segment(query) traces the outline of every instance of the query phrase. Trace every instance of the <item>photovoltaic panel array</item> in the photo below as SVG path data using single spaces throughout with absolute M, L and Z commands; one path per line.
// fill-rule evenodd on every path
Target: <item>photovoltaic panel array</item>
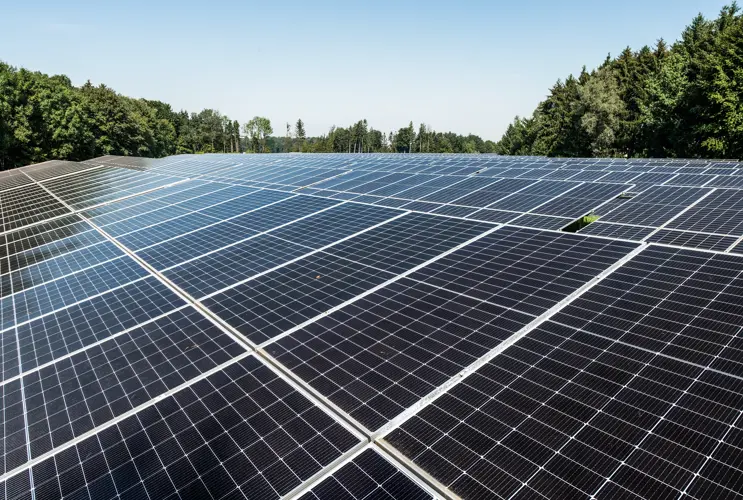
M 737 162 L 718 160 L 610 159 L 561 159 L 483 155 L 294 154 L 288 155 L 182 155 L 158 159 L 106 156 L 82 162 L 50 161 L 0 173 L 0 392 L 1 498 L 472 498 L 735 498 L 743 496 L 741 449 L 743 287 L 743 173 Z

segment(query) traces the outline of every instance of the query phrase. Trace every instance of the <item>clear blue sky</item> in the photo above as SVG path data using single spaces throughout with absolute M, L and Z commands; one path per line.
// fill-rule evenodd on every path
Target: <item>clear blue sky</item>
M 672 43 L 697 12 L 714 18 L 726 0 L 597 0 L 437 1 L 380 0 L 367 2 L 331 1 L 192 1 L 166 2 L 131 0 L 122 2 L 41 0 L 33 2 L 8 1 L 0 9 L 0 59 L 12 64 L 52 74 L 65 73 L 76 83 L 105 83 L 125 95 L 162 100 L 193 112 L 209 106 L 243 122 L 258 114 L 271 119 L 276 135 L 284 134 L 285 122 L 303 118 L 309 135 L 324 133 L 332 124 L 345 125 L 364 117 L 376 128 L 386 132 L 408 124 L 424 122 L 438 130 L 480 134 L 483 138 L 497 140 L 515 115 L 528 115 L 557 79 L 600 64 L 608 53 L 617 54 L 627 45 L 636 49 L 661 37 Z

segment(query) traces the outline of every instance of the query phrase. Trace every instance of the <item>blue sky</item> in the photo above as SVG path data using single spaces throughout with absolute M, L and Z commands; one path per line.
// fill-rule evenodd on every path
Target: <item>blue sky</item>
M 50 74 L 67 74 L 75 84 L 103 82 L 125 95 L 158 99 L 194 112 L 209 106 L 243 122 L 258 114 L 271 119 L 276 135 L 283 135 L 286 121 L 293 123 L 301 116 L 310 135 L 324 133 L 332 124 L 345 125 L 364 117 L 376 128 L 386 132 L 413 122 L 425 122 L 437 130 L 477 134 L 496 141 L 516 114 L 528 116 L 557 79 L 600 64 L 608 53 L 617 54 L 627 45 L 636 49 L 661 37 L 672 43 L 697 12 L 714 18 L 726 0 L 668 0 L 576 1 L 522 0 L 513 2 L 460 0 L 344 2 L 338 1 L 194 1 L 164 2 L 135 0 L 122 2 L 40 0 L 35 2 L 8 2 L 0 8 L 0 60 Z

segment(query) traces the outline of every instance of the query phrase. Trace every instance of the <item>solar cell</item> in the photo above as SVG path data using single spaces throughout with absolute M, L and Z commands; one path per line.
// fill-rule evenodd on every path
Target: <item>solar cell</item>
M 179 287 L 195 298 L 200 298 L 275 267 L 308 253 L 306 247 L 273 237 L 269 234 L 262 234 L 167 270 L 163 274 Z
M 29 288 L 34 287 L 55 279 L 86 269 L 122 256 L 123 252 L 111 242 L 105 241 L 100 243 L 53 258 L 10 273 L 10 279 L 8 284 L 2 288 L 0 295 L 4 298 Z
M 18 370 L 25 372 L 54 361 L 93 344 L 105 340 L 185 305 L 186 303 L 153 276 L 124 286 L 18 326 L 16 335 L 3 336 L 3 351 L 2 364 L 4 380 L 19 374 Z
M 531 186 L 525 188 L 497 202 L 488 205 L 488 208 L 493 209 L 520 211 L 529 211 L 551 200 L 557 196 L 569 192 L 581 184 L 562 181 L 540 181 Z
M 646 241 L 664 244 L 681 246 L 689 248 L 705 249 L 719 251 L 724 251 L 732 245 L 737 242 L 738 237 L 733 237 L 710 234 L 671 230 L 662 229 L 650 236 Z
M 192 307 L 169 315 L 37 370 L 24 375 L 21 380 L 24 390 L 29 442 L 30 459 L 34 459 L 159 396 L 245 352 L 243 348 Z
M 31 184 L 33 181 L 26 176 L 21 174 L 17 174 L 14 172 L 7 172 L 7 171 L 2 173 L 6 175 L 0 176 L 0 191 L 10 190 L 11 189 Z
M 650 247 L 538 327 L 387 436 L 388 441 L 460 496 L 527 497 L 531 495 L 611 497 L 633 494 L 641 497 L 679 495 L 686 491 L 727 494 L 735 465 L 727 439 L 738 420 L 739 379 L 730 376 L 741 372 L 732 342 L 741 330 L 724 296 L 734 296 L 743 266 L 743 260 L 724 256 Z
M 530 211 L 532 213 L 562 217 L 574 219 L 583 215 L 597 208 L 607 201 L 614 198 L 627 191 L 631 191 L 631 185 L 613 184 L 586 183 L 535 208 Z
M 290 492 L 311 476 L 358 444 L 359 439 L 318 408 L 254 357 L 249 356 L 208 377 L 61 451 L 33 466 L 33 486 L 39 496 L 50 497 L 74 496 L 78 498 L 112 499 L 120 496 L 164 498 L 173 494 L 188 498 L 225 497 L 229 494 L 265 498 L 278 498 Z
M 367 449 L 301 497 L 304 500 L 343 500 L 381 498 L 403 498 L 409 500 L 422 500 L 431 498 L 431 494 L 425 491 L 403 472 L 372 449 Z
M 381 427 L 530 321 L 532 316 L 411 280 L 403 278 L 291 334 L 265 346 L 265 350 L 321 394 L 371 431 Z
M 737 190 L 723 189 L 717 189 L 669 223 L 666 227 L 697 232 L 704 232 L 739 236 L 743 235 L 743 192 Z
M 30 185 L 4 192 L 0 196 L 0 208 L 2 212 L 3 226 L 3 231 L 11 231 L 70 213 L 71 212 L 41 188 L 35 185 Z
M 204 305 L 255 344 L 260 344 L 312 318 L 324 313 L 348 300 L 393 278 L 394 274 L 330 255 L 322 251 L 202 300 Z
M 306 246 L 313 249 L 322 247 L 349 236 L 357 232 L 371 227 L 403 214 L 403 212 L 387 208 L 347 203 L 289 224 L 271 231 L 271 235 L 288 241 Z
M 509 222 L 512 224 L 519 226 L 525 226 L 533 228 L 559 230 L 572 223 L 574 221 L 568 218 L 548 216 L 536 214 L 531 214 L 527 213 L 516 218 Z
M 411 278 L 495 303 L 505 307 L 513 307 L 531 314 L 540 314 L 633 250 L 637 245 L 632 243 L 581 237 L 577 235 L 516 228 L 505 226 L 412 274 Z
M 511 212 L 499 210 L 481 209 L 465 217 L 468 219 L 497 223 L 506 223 L 521 215 L 519 212 Z
M 493 229 L 492 225 L 475 222 L 438 217 L 424 214 L 412 213 L 333 245 L 326 252 L 353 261 L 397 274 L 402 273 L 476 237 L 481 234 Z
M 602 216 L 601 222 L 614 222 L 630 224 L 641 226 L 658 227 L 669 221 L 692 203 L 700 199 L 712 190 L 701 188 L 665 186 L 655 186 L 636 196 Z
M 579 234 L 601 236 L 613 238 L 617 238 L 637 241 L 641 241 L 655 231 L 650 227 L 637 226 L 626 224 L 620 224 L 606 223 L 600 220 L 590 224 L 579 230 Z
M 73 235 L 53 240 L 30 249 L 9 255 L 8 260 L 4 259 L 0 260 L 0 268 L 3 273 L 14 271 L 66 254 L 73 251 L 103 242 L 105 239 L 100 233 L 87 226 L 91 229 Z
M 52 160 L 50 161 L 22 168 L 23 172 L 36 181 L 40 181 L 69 174 L 83 170 L 94 168 L 94 166 L 82 163 L 67 161 Z
M 124 256 L 107 262 L 55 280 L 36 287 L 26 289 L 14 295 L 0 299 L 0 306 L 2 314 L 2 326 L 3 330 L 74 303 L 142 278 L 148 274 L 145 270 L 129 257 Z

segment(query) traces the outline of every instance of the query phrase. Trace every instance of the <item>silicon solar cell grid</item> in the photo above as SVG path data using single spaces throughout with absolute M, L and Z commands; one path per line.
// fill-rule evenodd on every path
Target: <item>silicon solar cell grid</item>
M 296 220 L 302 217 L 339 205 L 341 202 L 339 201 L 316 197 L 301 196 L 296 196 L 266 207 L 254 212 L 250 212 L 230 220 L 230 224 L 235 224 L 245 228 L 254 230 L 260 232 L 266 231 Z
M 496 178 L 498 182 L 477 190 L 456 200 L 458 205 L 484 207 L 509 195 L 534 185 L 538 181 L 525 179 L 504 178 L 500 179 Z
M 520 191 L 487 206 L 487 208 L 504 210 L 519 211 L 529 211 L 549 201 L 555 197 L 571 190 L 579 186 L 579 183 L 574 183 L 562 181 L 539 181 L 538 183 L 520 190 Z
M 518 212 L 511 212 L 499 210 L 481 209 L 466 216 L 467 219 L 497 223 L 506 223 L 522 215 Z
M 685 492 L 693 497 L 726 496 L 737 490 L 737 454 L 727 440 L 738 434 L 740 395 L 738 337 L 740 330 L 737 307 L 728 301 L 738 293 L 743 259 L 651 246 L 510 348 L 499 355 L 388 436 L 387 440 L 458 494 L 468 497 L 491 496 L 522 498 L 535 495 L 606 498 L 632 494 L 642 497 L 678 496 Z
M 270 235 L 315 249 L 328 245 L 355 233 L 386 221 L 404 213 L 400 211 L 381 207 L 362 205 L 347 203 L 300 220 L 271 231 Z
M 437 286 L 492 302 L 505 307 L 513 307 L 531 314 L 540 314 L 610 266 L 637 246 L 633 243 L 585 238 L 576 235 L 546 232 L 505 226 L 451 254 L 446 256 L 415 272 L 409 277 Z
M 607 201 L 616 197 L 623 193 L 631 190 L 631 185 L 590 183 L 586 183 L 535 208 L 529 212 L 533 213 L 553 216 L 573 218 L 574 219 L 587 213 L 601 205 Z
M 732 245 L 737 242 L 738 238 L 734 237 L 682 231 L 668 230 L 663 229 L 647 238 L 648 242 L 682 246 L 688 248 L 705 249 L 719 251 L 724 251 Z
M 638 172 L 630 172 L 615 171 L 611 172 L 608 172 L 597 181 L 599 182 L 622 183 L 631 183 L 632 180 L 640 175 Z
M 71 212 L 41 188 L 35 185 L 30 185 L 0 193 L 0 207 L 2 211 L 3 231 L 12 231 L 27 225 L 33 224 L 70 213 Z
M 444 205 L 430 212 L 435 214 L 446 215 L 453 217 L 460 217 L 464 218 L 479 210 L 473 207 L 466 207 L 450 205 Z
M 371 431 L 379 428 L 529 322 L 531 316 L 404 278 L 264 347 L 266 351 L 319 392 Z
M 463 178 L 452 176 L 441 176 L 439 177 L 435 177 L 415 186 L 409 188 L 394 194 L 394 197 L 410 200 L 418 200 L 459 182 Z
M 194 209 L 198 208 L 200 214 L 205 215 L 220 220 L 225 220 L 261 207 L 284 200 L 291 198 L 291 194 L 272 191 L 254 191 L 221 203 L 209 206 L 202 202 L 203 206 L 195 207 L 193 203 L 186 203 L 190 208 Z
M 120 496 L 164 498 L 175 493 L 186 498 L 240 496 L 276 498 L 286 494 L 358 443 L 358 439 L 253 357 L 247 357 L 202 380 L 35 465 L 32 470 L 36 494 L 45 497 L 60 497 L 74 494 L 78 498 L 108 499 Z
M 573 219 L 561 217 L 546 216 L 537 214 L 532 214 L 528 213 L 511 220 L 510 224 L 521 226 L 526 226 L 532 228 L 560 230 L 573 222 Z
M 38 165 L 22 168 L 21 170 L 30 177 L 36 181 L 41 181 L 55 177 L 66 175 L 83 170 L 95 168 L 91 165 L 69 161 L 61 161 L 53 160 Z
M 353 261 L 397 274 L 404 272 L 487 231 L 493 229 L 493 226 L 476 222 L 459 220 L 414 213 L 410 213 L 400 218 L 336 244 L 326 250 L 326 252 Z
M 605 223 L 599 220 L 579 230 L 579 234 L 602 236 L 612 238 L 617 238 L 637 241 L 641 241 L 656 230 L 650 227 L 637 226 L 622 224 Z
M 454 203 L 457 199 L 467 195 L 476 190 L 488 187 L 496 182 L 496 179 L 479 177 L 473 178 L 465 178 L 459 182 L 420 199 L 423 201 L 443 203 Z
M 24 390 L 29 440 L 30 458 L 33 459 L 167 392 L 245 352 L 243 348 L 192 307 L 169 315 L 26 375 L 21 379 Z
M 21 252 L 56 240 L 83 232 L 91 230 L 91 226 L 84 222 L 76 215 L 69 215 L 17 230 L 6 234 L 5 236 L 8 247 L 7 251 L 9 255 Z
M 378 196 L 393 196 L 398 193 L 423 183 L 432 179 L 433 177 L 429 175 L 420 175 L 408 174 L 408 176 L 398 180 L 394 183 L 381 186 L 369 193 Z
M 743 188 L 743 177 L 739 176 L 723 175 L 718 175 L 704 186 L 708 187 L 731 188 Z M 704 173 L 715 173 L 708 171 Z
M 141 278 L 148 274 L 145 270 L 128 257 L 122 257 L 44 284 L 37 287 L 27 289 L 10 297 L 0 298 L 0 306 L 2 310 L 2 326 L 3 330 L 65 306 L 111 289 L 118 286 L 124 285 Z
M 664 182 L 664 185 L 683 186 L 696 186 L 700 187 L 706 185 L 710 181 L 714 179 L 714 176 L 710 175 L 689 173 L 681 173 L 670 179 Z
M 0 174 L 5 174 L 0 176 L 0 191 L 3 191 L 26 185 L 31 184 L 33 181 L 24 175 L 5 171 L 7 172 L 0 172 Z
M 465 497 L 529 498 L 534 496 L 614 498 L 618 496 L 661 497 L 677 496 L 695 481 L 695 472 L 705 469 L 704 455 L 715 451 L 716 435 L 721 437 L 739 412 L 725 406 L 736 403 L 728 381 L 728 391 L 711 391 L 721 380 L 703 369 L 548 322 L 494 359 L 385 438 L 454 491 Z M 711 436 L 699 431 L 717 418 L 723 425 L 710 426 Z M 696 481 L 709 484 L 703 471 Z M 680 438 L 686 446 L 673 445 Z
M 124 255 L 122 251 L 111 242 L 107 241 L 75 251 L 66 254 L 10 273 L 8 287 L 3 286 L 1 294 L 3 298 L 7 297 L 12 294 L 20 292 L 24 290 L 103 263 Z
M 178 218 L 170 220 L 165 223 L 156 224 L 152 226 L 138 229 L 127 234 L 117 237 L 117 241 L 131 250 L 136 251 L 185 234 L 197 230 L 215 222 L 213 219 L 199 213 L 190 213 Z
M 643 226 L 657 227 L 669 221 L 692 203 L 698 200 L 711 191 L 711 189 L 686 187 L 656 186 L 636 196 L 602 216 L 601 222 L 617 222 Z
M 580 170 L 571 177 L 570 176 L 570 180 L 575 181 L 586 181 L 588 182 L 593 181 L 597 181 L 605 176 L 607 173 L 606 171 L 598 170 Z
M 709 366 L 722 372 L 737 376 L 743 374 L 738 348 L 742 306 L 739 301 L 743 260 L 737 256 L 662 247 L 651 245 L 640 254 L 555 316 L 554 321 L 581 328 L 586 331 L 631 344 L 655 353 L 703 366 Z
M 108 202 L 176 182 L 181 179 L 174 177 L 145 173 L 114 167 L 106 167 L 71 175 L 62 178 L 45 181 L 44 186 L 75 209 L 85 209 L 101 203 Z
M 184 301 L 154 277 L 150 277 L 130 284 L 31 321 L 17 327 L 17 334 L 2 338 L 4 347 L 2 362 L 4 380 L 18 374 L 19 361 L 21 373 L 31 370 L 81 349 L 119 334 L 130 328 L 158 317 L 184 305 Z M 19 346 L 15 347 L 16 335 Z M 7 339 L 11 344 L 4 344 Z
M 546 179 L 553 180 L 564 180 L 569 179 L 576 175 L 576 174 L 581 171 L 577 170 L 562 169 L 564 170 L 555 170 L 549 171 L 540 178 Z
M 686 230 L 696 232 L 704 232 L 739 236 L 743 235 L 743 198 L 740 191 L 725 189 L 716 189 L 711 194 L 700 201 L 668 224 L 667 228 Z
M 236 243 L 258 233 L 243 227 L 224 222 L 206 226 L 191 232 L 137 251 L 137 255 L 154 268 L 158 270 L 164 270 L 213 251 L 215 251 Z
M 438 203 L 415 201 L 400 206 L 401 209 L 423 212 L 427 213 L 432 212 L 440 208 L 444 205 Z
M 330 255 L 323 252 L 319 252 L 203 300 L 206 307 L 255 344 L 260 344 L 308 320 L 326 312 L 336 306 L 393 278 L 394 274 Z
M 276 238 L 268 234 L 263 234 L 228 247 L 165 271 L 164 275 L 194 298 L 200 298 L 228 287 L 253 276 L 306 254 L 309 250 L 305 247 Z
M 347 184 L 338 186 L 333 189 L 335 189 L 353 193 L 364 194 L 372 193 L 378 189 L 391 185 L 394 185 L 398 182 L 407 180 L 411 177 L 410 174 L 398 173 L 387 173 L 382 176 L 376 175 L 364 178 L 365 183 L 351 185 Z
M 382 457 L 379 453 L 369 449 L 364 452 L 349 462 L 302 496 L 302 500 L 345 500 L 383 498 L 397 498 L 409 500 L 419 500 L 430 499 L 431 495 L 425 491 L 395 466 Z
M 92 229 L 77 234 L 57 239 L 26 250 L 9 255 L 8 260 L 4 259 L 0 261 L 0 268 L 3 273 L 15 271 L 83 248 L 103 242 L 106 239 L 101 234 Z

